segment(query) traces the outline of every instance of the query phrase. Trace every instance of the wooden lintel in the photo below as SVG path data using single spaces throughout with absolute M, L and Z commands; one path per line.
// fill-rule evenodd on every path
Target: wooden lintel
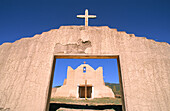
M 58 59 L 61 58 L 66 59 L 64 58 L 73 59 L 117 59 L 118 57 L 118 55 L 55 55 L 56 60 L 58 57 Z

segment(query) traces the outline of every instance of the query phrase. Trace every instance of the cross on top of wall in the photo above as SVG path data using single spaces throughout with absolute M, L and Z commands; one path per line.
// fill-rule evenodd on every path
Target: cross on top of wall
M 96 15 L 88 15 L 88 9 L 85 10 L 85 15 L 77 15 L 77 18 L 85 18 L 85 26 L 88 26 L 88 18 L 96 18 Z

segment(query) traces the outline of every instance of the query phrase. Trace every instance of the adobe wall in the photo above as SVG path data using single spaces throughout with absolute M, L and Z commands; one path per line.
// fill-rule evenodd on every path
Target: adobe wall
M 93 93 L 94 94 L 92 98 L 98 98 L 109 97 L 113 98 L 115 97 L 114 92 L 112 92 L 111 88 L 110 88 L 106 86 L 105 85 L 103 78 L 103 69 L 102 67 L 98 67 L 96 70 L 91 67 L 90 65 L 86 64 L 82 64 L 75 69 L 75 70 L 70 66 L 68 66 L 67 73 L 67 82 L 65 84 L 58 88 L 56 89 L 55 87 L 52 91 L 51 97 L 53 98 L 58 97 L 72 97 L 79 98 L 78 89 L 77 91 L 78 86 L 85 85 L 85 80 L 87 80 L 87 85 L 91 85 L 94 88 Z M 86 71 L 84 74 L 83 70 L 83 67 L 86 67 Z
M 122 77 L 124 92 L 126 111 L 168 111 L 170 108 L 170 62 L 170 45 L 167 43 L 162 43 L 147 39 L 143 37 L 136 37 L 132 34 L 127 34 L 124 32 L 119 32 L 115 29 L 111 29 L 107 27 L 94 27 L 74 26 L 63 26 L 58 29 L 50 30 L 52 31 L 45 32 L 40 35 L 36 35 L 31 38 L 25 38 L 17 41 L 13 43 L 5 43 L 0 46 L 0 108 L 4 109 L 8 109 L 11 111 L 45 111 L 47 102 L 49 85 L 51 76 L 52 65 L 54 55 L 119 55 Z

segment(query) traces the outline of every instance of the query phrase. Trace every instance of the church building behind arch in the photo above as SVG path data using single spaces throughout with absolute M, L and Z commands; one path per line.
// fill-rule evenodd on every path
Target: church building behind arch
M 110 97 L 115 98 L 115 96 L 113 92 L 112 93 L 112 89 L 106 86 L 105 85 L 103 78 L 103 69 L 102 67 L 98 67 L 96 70 L 92 68 L 89 64 L 84 64 L 86 63 L 82 64 L 74 70 L 72 67 L 68 66 L 67 71 L 67 79 L 64 80 L 63 86 L 60 87 L 55 89 L 53 87 L 52 95 L 50 96 L 55 97 L 68 97 L 85 98 L 97 98 Z

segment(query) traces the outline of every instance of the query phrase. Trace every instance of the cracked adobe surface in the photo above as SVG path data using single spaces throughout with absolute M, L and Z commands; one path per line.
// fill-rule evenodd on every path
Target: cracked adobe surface
M 137 37 L 133 34 L 128 34 L 124 32 L 120 32 L 115 29 L 111 29 L 107 27 L 95 27 L 73 26 L 63 26 L 58 29 L 54 29 L 35 36 L 31 38 L 24 38 L 13 43 L 5 43 L 0 46 L 0 108 L 10 108 L 11 111 L 45 111 L 47 102 L 53 59 L 54 55 L 60 55 L 58 54 L 68 55 L 72 54 L 73 55 L 119 55 L 124 93 L 126 110 L 129 111 L 168 111 L 170 108 L 170 62 L 170 46 L 168 43 L 156 42 L 152 40 L 147 39 L 144 37 Z

